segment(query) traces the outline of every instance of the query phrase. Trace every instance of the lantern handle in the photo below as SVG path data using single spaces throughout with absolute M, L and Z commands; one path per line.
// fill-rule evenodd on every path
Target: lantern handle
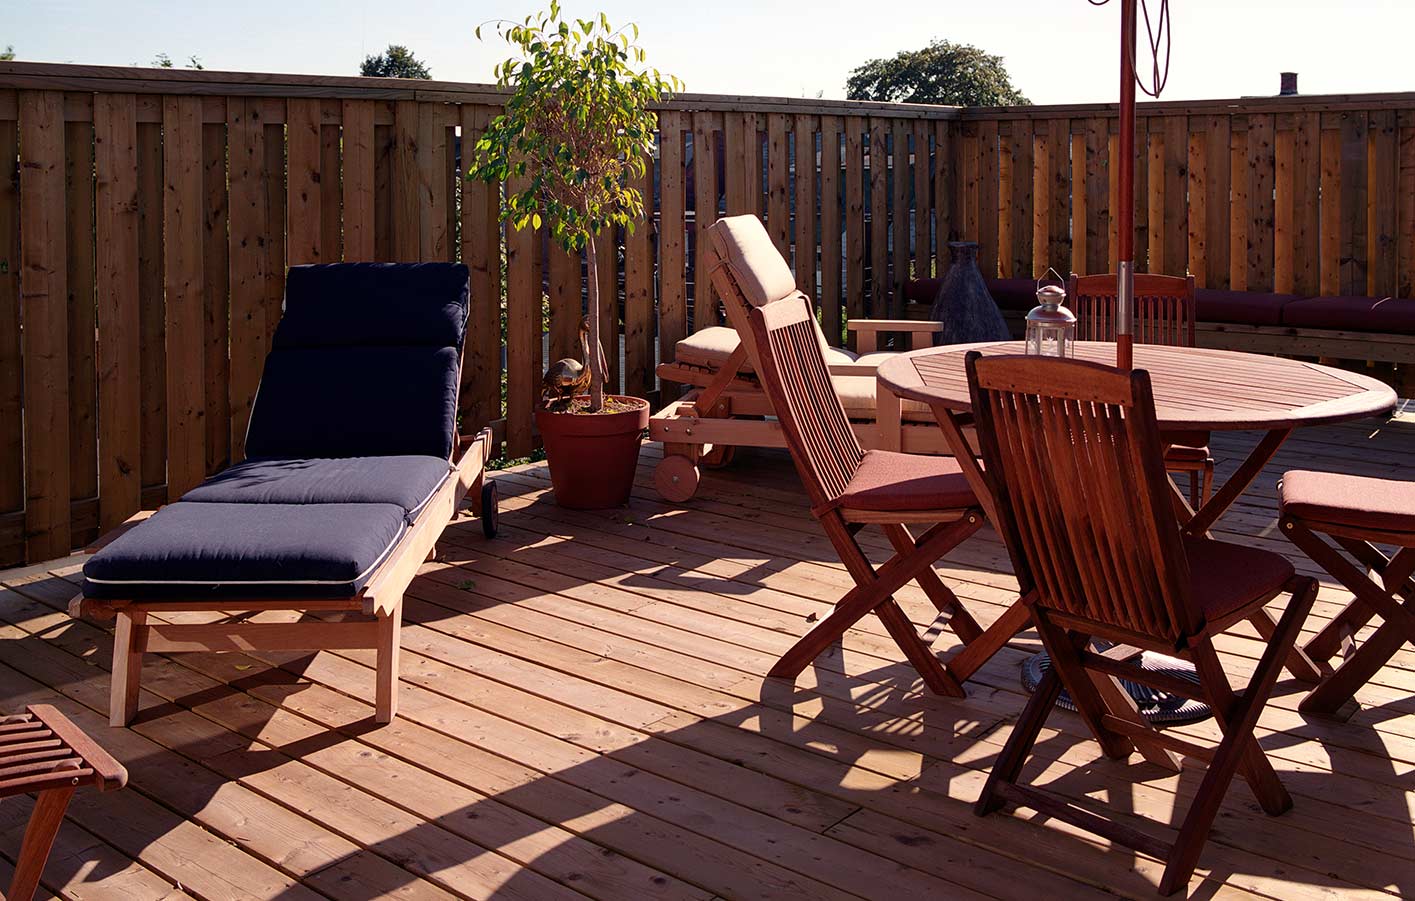
M 1053 267 L 1049 267 L 1040 279 L 1039 277 L 1034 284 L 1039 291 L 1043 284 L 1049 281 L 1048 276 L 1054 276 L 1058 286 L 1064 288 L 1066 281 Z

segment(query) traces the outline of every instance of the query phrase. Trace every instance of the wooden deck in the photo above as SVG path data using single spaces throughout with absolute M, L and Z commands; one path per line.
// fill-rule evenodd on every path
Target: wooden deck
M 877 622 L 866 622 L 792 686 L 761 678 L 771 661 L 843 591 L 848 579 L 811 519 L 787 458 L 778 452 L 743 452 L 735 469 L 706 477 L 700 497 L 683 509 L 657 502 L 648 478 L 659 449 L 648 447 L 636 499 L 626 511 L 572 514 L 551 504 L 543 464 L 501 474 L 503 536 L 487 543 L 474 520 L 456 523 L 408 597 L 401 718 L 389 728 L 372 727 L 370 654 L 148 657 L 141 717 L 131 730 L 104 726 L 110 639 L 100 628 L 68 620 L 61 608 L 74 592 L 74 561 L 0 576 L 0 711 L 41 700 L 58 705 L 130 767 L 129 790 L 77 796 L 47 874 L 46 888 L 64 898 L 526 898 L 1084 898 L 1111 894 L 1152 899 L 1159 865 L 1047 821 L 1006 815 L 975 819 L 970 807 L 1023 702 L 1018 665 L 1037 644 L 1028 632 L 982 670 L 964 701 L 927 697 Z M 1358 696 L 1362 707 L 1347 723 L 1307 722 L 1294 711 L 1301 690 L 1284 680 L 1258 731 L 1297 804 L 1285 817 L 1266 818 L 1239 779 L 1226 802 L 1189 893 L 1194 897 L 1304 898 L 1415 895 L 1415 649 L 1407 648 Z M 1415 419 L 1309 429 L 1296 434 L 1253 490 L 1219 525 L 1226 535 L 1289 553 L 1274 529 L 1274 484 L 1282 468 L 1308 467 L 1410 478 Z M 1196 770 L 1168 776 L 1144 764 L 1103 761 L 1072 715 L 1055 715 L 1028 770 L 1069 795 L 1164 819 L 1197 788 Z M 984 622 L 1011 600 L 1015 587 L 996 537 L 985 531 L 940 568 Z M 16 851 L 29 800 L 0 803 L 0 885 Z M 1236 678 L 1245 677 L 1262 646 L 1251 631 L 1221 645 Z M 1255 438 L 1215 435 L 1221 478 Z M 1314 617 L 1329 618 L 1345 595 L 1325 587 Z M 900 600 L 924 623 L 932 608 L 916 590 Z M 1211 723 L 1182 730 L 1209 738 Z

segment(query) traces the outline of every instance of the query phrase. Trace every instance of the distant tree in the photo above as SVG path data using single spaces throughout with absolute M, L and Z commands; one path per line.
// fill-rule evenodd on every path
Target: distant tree
M 152 62 L 152 66 L 159 68 L 174 68 L 174 64 L 168 53 L 157 53 Z M 186 68 L 197 70 L 204 70 L 204 66 L 196 55 L 191 55 L 188 60 Z
M 10 61 L 15 59 L 15 53 L 13 45 L 7 45 L 3 51 L 0 51 L 0 61 Z
M 1012 83 L 1000 56 L 989 54 L 975 46 L 936 39 L 922 50 L 901 52 L 892 58 L 872 59 L 852 71 L 847 83 L 848 99 L 967 106 L 1003 106 L 1026 105 L 1030 103 Z
M 417 59 L 406 46 L 390 44 L 384 53 L 365 57 L 360 68 L 360 75 L 374 77 L 430 79 L 431 75 L 426 65 Z

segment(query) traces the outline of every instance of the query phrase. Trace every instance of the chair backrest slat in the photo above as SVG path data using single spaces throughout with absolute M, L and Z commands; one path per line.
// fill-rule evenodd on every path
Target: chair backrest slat
M 816 509 L 831 505 L 843 494 L 864 455 L 833 384 L 821 347 L 813 314 L 802 297 L 789 297 L 750 310 L 750 333 L 741 337 L 753 343 L 760 378 L 784 431 L 795 463 Z
M 1085 362 L 1024 357 L 986 357 L 970 353 L 967 365 L 986 475 L 998 500 L 998 517 L 1024 592 L 1036 590 L 1036 603 L 1080 619 L 1179 645 L 1203 625 L 1188 593 L 1187 563 L 1170 505 L 1148 373 L 1127 373 Z
M 1192 276 L 1186 277 L 1139 273 L 1135 277 L 1133 336 L 1135 343 L 1186 347 L 1194 345 L 1196 315 L 1195 282 Z M 1115 316 L 1118 287 L 1116 274 L 1081 276 L 1073 273 L 1068 280 L 1067 305 L 1077 317 L 1077 339 L 1094 341 L 1114 341 L 1116 332 Z

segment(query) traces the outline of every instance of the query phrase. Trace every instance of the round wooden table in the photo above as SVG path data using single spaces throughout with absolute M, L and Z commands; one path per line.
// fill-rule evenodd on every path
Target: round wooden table
M 1372 378 L 1306 362 L 1224 350 L 1147 345 L 1134 346 L 1134 366 L 1150 373 L 1160 431 L 1172 434 L 1229 430 L 1257 430 L 1267 432 L 1229 479 L 1196 511 L 1172 482 L 1172 503 L 1185 533 L 1203 536 L 1253 481 L 1296 427 L 1338 422 L 1391 412 L 1398 399 L 1392 388 Z M 971 402 L 964 361 L 967 353 L 975 349 L 985 355 L 1022 354 L 1022 341 L 937 347 L 904 353 L 884 362 L 876 372 L 880 388 L 902 398 L 928 404 L 988 516 L 994 517 L 994 504 L 963 429 Z M 1075 358 L 1114 366 L 1116 345 L 1106 342 L 1080 342 L 1075 345 Z M 1121 687 L 1112 678 L 1096 683 L 1113 714 L 1134 717 L 1118 699 Z M 1296 650 L 1288 668 L 1305 681 L 1318 681 L 1320 672 L 1305 655 Z M 1250 620 L 1265 638 L 1277 630 L 1271 615 L 1263 609 Z M 1170 766 L 1173 761 L 1146 753 L 1154 763 Z

